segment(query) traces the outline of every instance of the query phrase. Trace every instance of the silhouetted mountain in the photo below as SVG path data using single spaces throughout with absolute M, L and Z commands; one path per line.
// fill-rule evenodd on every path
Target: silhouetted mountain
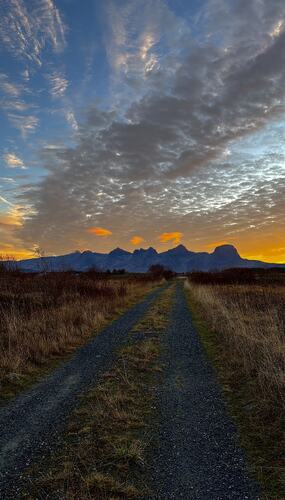
M 239 254 L 236 248 L 231 245 L 223 245 L 216 248 L 213 253 L 201 252 L 195 252 L 189 251 L 184 245 L 179 245 L 172 249 L 159 253 L 154 248 L 142 249 L 137 249 L 133 253 L 119 248 L 112 250 L 109 254 L 105 254 L 88 251 L 80 252 L 75 252 L 67 255 L 38 258 L 20 261 L 18 263 L 19 268 L 25 271 L 60 271 L 65 270 L 86 271 L 92 268 L 96 268 L 102 270 L 124 269 L 130 272 L 145 272 L 149 269 L 151 265 L 160 264 L 176 272 L 204 271 L 219 270 L 236 267 L 246 268 L 259 267 L 267 268 L 270 267 L 285 267 L 285 265 L 270 264 L 259 261 L 243 259 Z

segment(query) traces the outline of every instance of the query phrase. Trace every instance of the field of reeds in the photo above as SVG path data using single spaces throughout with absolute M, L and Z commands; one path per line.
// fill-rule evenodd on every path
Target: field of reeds
M 255 474 L 264 486 L 265 498 L 280 498 L 279 493 L 284 488 L 285 470 L 284 443 L 285 364 L 285 274 L 281 272 L 245 272 L 233 271 L 217 273 L 196 273 L 189 277 L 186 287 L 189 291 L 191 307 L 207 351 L 212 360 L 232 406 L 234 415 L 240 429 L 244 445 L 251 457 L 251 462 L 255 470 Z
M 0 388 L 20 384 L 24 377 L 35 373 L 51 361 L 67 354 L 83 343 L 88 337 L 130 304 L 140 298 L 153 287 L 155 282 L 152 277 L 109 277 L 99 276 L 95 273 L 84 273 L 78 274 L 69 272 L 29 274 L 1 271 L 0 276 Z

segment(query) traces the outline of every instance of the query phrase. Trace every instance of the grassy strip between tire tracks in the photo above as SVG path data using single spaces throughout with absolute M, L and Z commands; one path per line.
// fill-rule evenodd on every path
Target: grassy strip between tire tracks
M 52 498 L 85 499 L 94 498 L 98 499 L 141 498 L 147 493 L 147 456 L 151 446 L 151 421 L 154 411 L 154 386 L 158 384 L 162 368 L 160 358 L 162 346 L 160 340 L 168 321 L 174 287 L 170 286 L 159 298 L 140 322 L 130 334 L 129 343 L 119 350 L 117 360 L 113 368 L 103 376 L 101 382 L 83 397 L 81 405 L 72 415 L 59 452 L 31 468 L 28 473 L 29 485 L 22 498 Z
M 254 373 L 249 377 L 243 370 L 241 361 L 238 367 L 238 358 L 231 350 L 230 344 L 225 343 L 217 325 L 215 329 L 211 328 L 206 320 L 203 308 L 195 298 L 195 288 L 186 290 L 186 292 L 194 323 L 199 334 L 207 354 L 214 367 L 230 409 L 231 415 L 237 426 L 241 444 L 245 450 L 247 455 L 252 474 L 261 486 L 263 499 L 270 500 L 283 500 L 285 483 L 284 456 L 284 440 L 282 436 L 284 425 L 284 419 L 281 412 L 275 407 L 270 409 L 269 405 L 264 401 L 264 396 L 259 389 Z

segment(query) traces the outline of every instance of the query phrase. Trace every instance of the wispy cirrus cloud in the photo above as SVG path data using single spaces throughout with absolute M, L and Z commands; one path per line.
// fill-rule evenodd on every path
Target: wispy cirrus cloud
M 35 106 L 32 106 L 29 102 L 29 104 L 23 100 L 21 99 L 17 99 L 9 100 L 6 99 L 1 102 L 1 106 L 4 111 L 9 112 L 9 111 L 16 112 L 25 112 Z
M 111 77 L 111 89 L 113 101 L 124 108 L 133 100 L 137 100 L 153 88 L 154 82 L 150 77 L 159 72 L 164 63 L 165 55 L 170 53 L 175 54 L 177 46 L 177 33 L 180 37 L 190 33 L 189 27 L 183 21 L 175 16 L 162 0 L 136 0 L 120 3 L 111 0 L 105 3 L 105 16 L 107 31 L 105 39 L 106 51 L 112 72 Z M 176 63 L 172 60 L 172 70 L 174 70 Z
M 11 113 L 7 113 L 8 119 L 13 126 L 20 131 L 23 138 L 26 138 L 29 134 L 34 132 L 38 126 L 39 124 L 39 118 L 33 115 L 27 115 Z
M 51 73 L 46 75 L 46 77 L 48 81 L 51 95 L 55 98 L 59 98 L 64 96 L 65 92 L 68 87 L 69 83 L 68 81 L 63 74 L 59 71 L 54 71 Z
M 34 131 L 37 127 L 39 122 L 38 118 L 28 112 L 32 109 L 36 108 L 35 104 L 25 100 L 27 95 L 30 96 L 31 92 L 26 86 L 21 83 L 11 81 L 7 74 L 0 73 L 0 107 L 4 112 L 7 118 L 12 125 L 21 132 L 22 136 L 26 137 L 28 133 Z
M 25 169 L 27 168 L 24 163 L 22 159 L 18 157 L 15 153 L 5 153 L 3 157 L 4 161 L 8 167 L 13 168 L 18 168 Z
M 8 75 L 4 74 L 5 73 L 0 73 L 0 92 L 5 95 L 13 98 L 17 98 L 21 95 L 23 88 L 22 86 L 16 83 L 11 83 L 13 82 L 9 81 Z
M 0 202 L 4 203 L 6 205 L 13 206 L 13 204 L 11 202 L 1 195 L 0 196 Z
M 10 53 L 15 57 L 29 61 L 37 65 L 41 66 L 42 62 L 42 51 L 49 46 L 56 52 L 62 51 L 66 43 L 65 37 L 66 29 L 59 10 L 55 5 L 54 0 L 2 0 L 0 4 L 0 40 Z

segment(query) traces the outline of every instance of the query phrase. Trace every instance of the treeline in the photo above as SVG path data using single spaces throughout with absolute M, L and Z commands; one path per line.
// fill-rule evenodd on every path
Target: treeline
M 240 284 L 277 284 L 285 284 L 285 268 L 267 268 L 269 269 L 258 268 L 254 269 L 250 268 L 234 268 L 226 270 L 213 272 L 193 272 L 188 274 L 189 281 L 195 284 L 215 285 Z

